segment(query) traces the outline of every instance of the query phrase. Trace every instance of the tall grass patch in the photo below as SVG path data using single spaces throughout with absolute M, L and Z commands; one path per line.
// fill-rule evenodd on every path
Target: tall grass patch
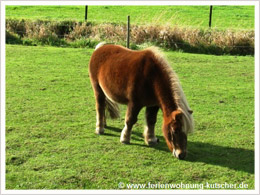
M 146 25 L 136 26 L 138 25 L 131 25 L 131 43 L 132 47 L 139 46 L 148 42 L 168 49 L 181 50 L 187 52 L 214 54 L 221 55 L 221 54 L 244 55 L 254 55 L 254 38 L 255 34 L 253 30 L 241 30 L 239 31 L 211 29 L 199 29 L 179 27 Z M 102 24 L 95 24 L 83 22 L 77 22 L 65 21 L 59 22 L 47 21 L 15 20 L 11 19 L 6 21 L 6 27 L 7 33 L 15 35 L 19 38 L 17 42 L 19 43 L 29 39 L 32 43 L 63 46 L 87 46 L 92 47 L 96 42 L 105 41 L 124 45 L 125 43 L 127 31 L 126 25 L 106 23 Z M 7 43 L 13 43 L 13 39 L 7 36 Z

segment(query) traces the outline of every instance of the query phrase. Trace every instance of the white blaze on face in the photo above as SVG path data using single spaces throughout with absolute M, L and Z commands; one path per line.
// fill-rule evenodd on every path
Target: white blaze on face
M 178 159 L 178 157 L 181 152 L 181 150 L 177 149 L 178 150 L 173 149 L 173 156 L 177 157 Z

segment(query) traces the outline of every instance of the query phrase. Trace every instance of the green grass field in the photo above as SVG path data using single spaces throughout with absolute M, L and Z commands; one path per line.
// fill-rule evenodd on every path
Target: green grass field
M 131 24 L 137 24 L 172 25 L 185 26 L 197 28 L 207 28 L 209 21 L 209 6 L 89 6 L 88 11 L 88 22 L 102 23 L 106 22 L 113 23 L 126 23 L 128 14 L 131 16 Z M 6 6 L 6 18 L 28 19 L 37 20 L 37 19 L 50 20 L 70 20 L 83 21 L 85 16 L 85 6 Z M 254 6 L 213 6 L 213 10 L 212 27 L 223 29 L 254 29 Z
M 88 63 L 93 50 L 89 49 L 58 48 L 52 47 L 35 47 L 12 45 L 6 45 L 6 189 L 118 189 L 118 182 L 131 183 L 187 183 L 194 184 L 217 183 L 248 184 L 249 189 L 254 189 L 254 57 L 248 56 L 220 56 L 189 54 L 174 52 L 164 52 L 179 77 L 190 105 L 194 112 L 195 126 L 195 132 L 188 137 L 188 157 L 183 161 L 173 158 L 167 147 L 161 131 L 162 119 L 162 113 L 159 111 L 156 132 L 161 142 L 156 146 L 150 148 L 144 144 L 142 135 L 144 123 L 144 111 L 140 113 L 139 120 L 133 129 L 131 145 L 123 145 L 119 142 L 120 132 L 124 124 L 125 106 L 121 106 L 121 118 L 114 121 L 107 120 L 109 127 L 105 130 L 105 135 L 99 136 L 94 133 L 95 127 L 95 102 L 88 75 Z

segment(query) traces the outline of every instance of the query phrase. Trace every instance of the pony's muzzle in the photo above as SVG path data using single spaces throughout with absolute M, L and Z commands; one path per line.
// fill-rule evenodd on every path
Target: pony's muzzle
M 184 160 L 186 156 L 186 152 L 183 152 L 179 150 L 173 150 L 173 156 L 174 156 L 179 159 L 182 160 Z

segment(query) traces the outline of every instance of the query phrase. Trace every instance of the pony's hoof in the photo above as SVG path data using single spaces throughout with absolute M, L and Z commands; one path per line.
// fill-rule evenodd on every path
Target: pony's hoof
M 98 135 L 103 135 L 104 134 L 104 130 L 103 132 L 96 132 L 98 131 L 94 132 Z
M 130 139 L 129 139 L 122 137 L 121 136 L 120 141 L 122 144 L 130 144 Z
M 130 144 L 130 141 L 125 140 L 121 141 L 121 140 L 119 141 L 123 144 L 128 144 L 126 145 Z
M 155 137 L 155 138 L 147 140 L 145 140 L 146 144 L 149 146 L 153 146 L 159 143 L 159 139 Z
M 120 140 L 121 143 L 126 144 L 130 144 L 130 134 L 126 134 L 124 131 L 124 129 L 121 133 Z
M 104 133 L 104 129 L 96 129 L 95 133 L 98 135 L 103 135 Z

